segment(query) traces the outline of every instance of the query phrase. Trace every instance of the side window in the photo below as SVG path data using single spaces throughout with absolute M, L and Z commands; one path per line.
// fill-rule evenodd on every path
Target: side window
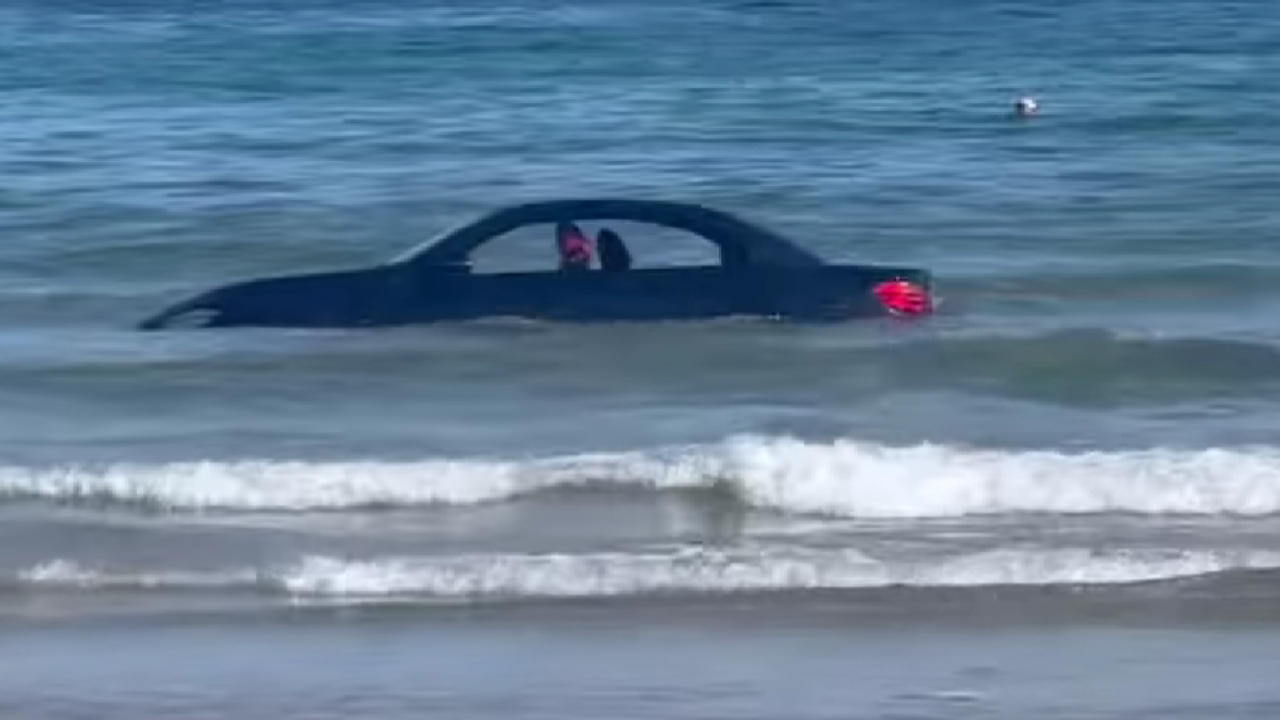
M 592 223 L 592 238 L 597 237 L 599 229 L 608 228 L 620 237 L 632 259 L 631 267 L 635 269 L 716 265 L 720 263 L 718 247 L 703 237 L 683 230 L 651 224 L 617 221 Z
M 524 226 L 489 240 L 474 251 L 470 257 L 473 274 L 521 273 L 555 271 L 558 266 L 555 238 L 555 228 L 552 223 Z
M 601 269 L 600 231 L 609 230 L 621 241 L 633 269 L 669 267 L 721 265 L 719 247 L 704 238 L 685 231 L 654 224 L 607 220 L 603 221 L 583 221 L 576 224 L 592 242 L 593 268 Z M 550 223 L 525 226 L 491 239 L 471 253 L 472 273 L 479 274 L 537 272 L 555 271 L 559 266 L 556 242 L 556 226 Z

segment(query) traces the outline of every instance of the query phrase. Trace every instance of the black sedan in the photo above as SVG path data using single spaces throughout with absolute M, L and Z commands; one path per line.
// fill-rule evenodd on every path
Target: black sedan
M 828 321 L 889 316 L 927 316 L 934 310 L 930 272 L 918 268 L 828 263 L 773 232 L 728 213 L 689 203 L 622 199 L 571 199 L 523 204 L 495 211 L 410 251 L 388 263 L 364 268 L 263 278 L 229 284 L 184 300 L 142 321 L 140 328 L 203 327 L 356 328 L 508 317 L 567 322 L 681 320 L 734 316 L 753 316 L 793 320 Z M 618 235 L 606 230 L 593 240 L 580 231 L 576 223 L 591 221 L 643 223 L 681 230 L 704 239 L 718 248 L 719 264 L 675 267 L 633 267 L 630 251 Z M 482 245 L 521 228 L 542 225 L 555 227 L 562 266 L 540 272 L 473 272 L 471 256 Z

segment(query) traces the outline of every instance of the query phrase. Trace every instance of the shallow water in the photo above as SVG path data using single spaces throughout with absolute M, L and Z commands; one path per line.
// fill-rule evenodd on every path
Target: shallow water
M 429 710 L 455 717 L 1271 717 L 1280 701 L 1265 675 L 1280 589 L 1277 307 L 1276 133 L 1265 110 L 1277 88 L 1276 11 L 1262 3 L 980 3 L 688 2 L 423 3 L 238 0 L 208 7 L 66 0 L 0 7 L 7 183 L 0 190 L 0 625 L 0 709 L 6 717 L 409 717 Z M 141 335 L 131 325 L 163 304 L 233 278 L 381 262 L 483 211 L 530 199 L 588 195 L 670 198 L 714 204 L 779 229 L 828 258 L 927 266 L 945 302 L 930 322 L 804 327 L 748 320 L 582 328 L 510 321 L 366 332 L 223 331 Z M 624 227 L 641 265 L 708 261 L 697 240 Z M 550 266 L 551 239 L 527 233 L 481 255 L 482 267 Z M 1043 115 L 1015 122 L 1008 110 L 1021 93 L 1038 97 Z

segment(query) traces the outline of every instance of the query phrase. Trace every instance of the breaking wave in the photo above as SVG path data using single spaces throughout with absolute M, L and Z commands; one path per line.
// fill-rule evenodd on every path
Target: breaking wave
M 1280 512 L 1280 448 L 1082 452 L 984 450 L 928 444 L 900 448 L 853 441 L 813 443 L 787 438 L 739 437 L 718 444 L 647 452 L 583 455 L 527 460 L 466 460 L 314 462 L 255 461 L 0 468 L 0 496 L 12 501 L 146 505 L 172 510 L 314 510 L 380 506 L 461 505 L 499 501 L 555 488 L 640 486 L 660 490 L 699 488 L 726 489 L 749 506 L 788 512 L 872 518 L 948 517 L 1008 513 L 1270 514 Z
M 610 597 L 673 593 L 709 593 L 921 587 L 1116 585 L 1202 576 L 1234 571 L 1280 569 L 1280 553 L 1256 551 L 1094 551 L 1082 549 L 1003 549 L 940 560 L 887 563 L 851 549 L 745 549 L 725 550 L 683 546 L 651 552 L 529 555 L 509 554 L 352 560 L 323 556 L 309 556 L 293 565 L 279 568 L 208 571 L 115 572 L 58 560 L 25 570 L 16 578 L 19 585 L 68 590 L 207 590 L 215 588 L 265 590 L 300 598 L 383 599 L 402 597 L 462 600 L 516 598 Z

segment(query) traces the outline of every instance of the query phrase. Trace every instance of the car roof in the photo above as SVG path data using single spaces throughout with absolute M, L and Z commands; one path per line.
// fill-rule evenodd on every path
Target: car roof
M 446 232 L 399 255 L 392 262 L 432 265 L 464 263 L 474 250 L 492 239 L 523 226 L 550 223 L 607 220 L 649 223 L 683 230 L 699 236 L 719 246 L 723 257 L 730 254 L 745 258 L 753 265 L 811 266 L 824 264 L 821 259 L 772 231 L 727 212 L 692 203 L 652 200 L 605 198 L 578 198 L 524 203 L 497 210 Z

